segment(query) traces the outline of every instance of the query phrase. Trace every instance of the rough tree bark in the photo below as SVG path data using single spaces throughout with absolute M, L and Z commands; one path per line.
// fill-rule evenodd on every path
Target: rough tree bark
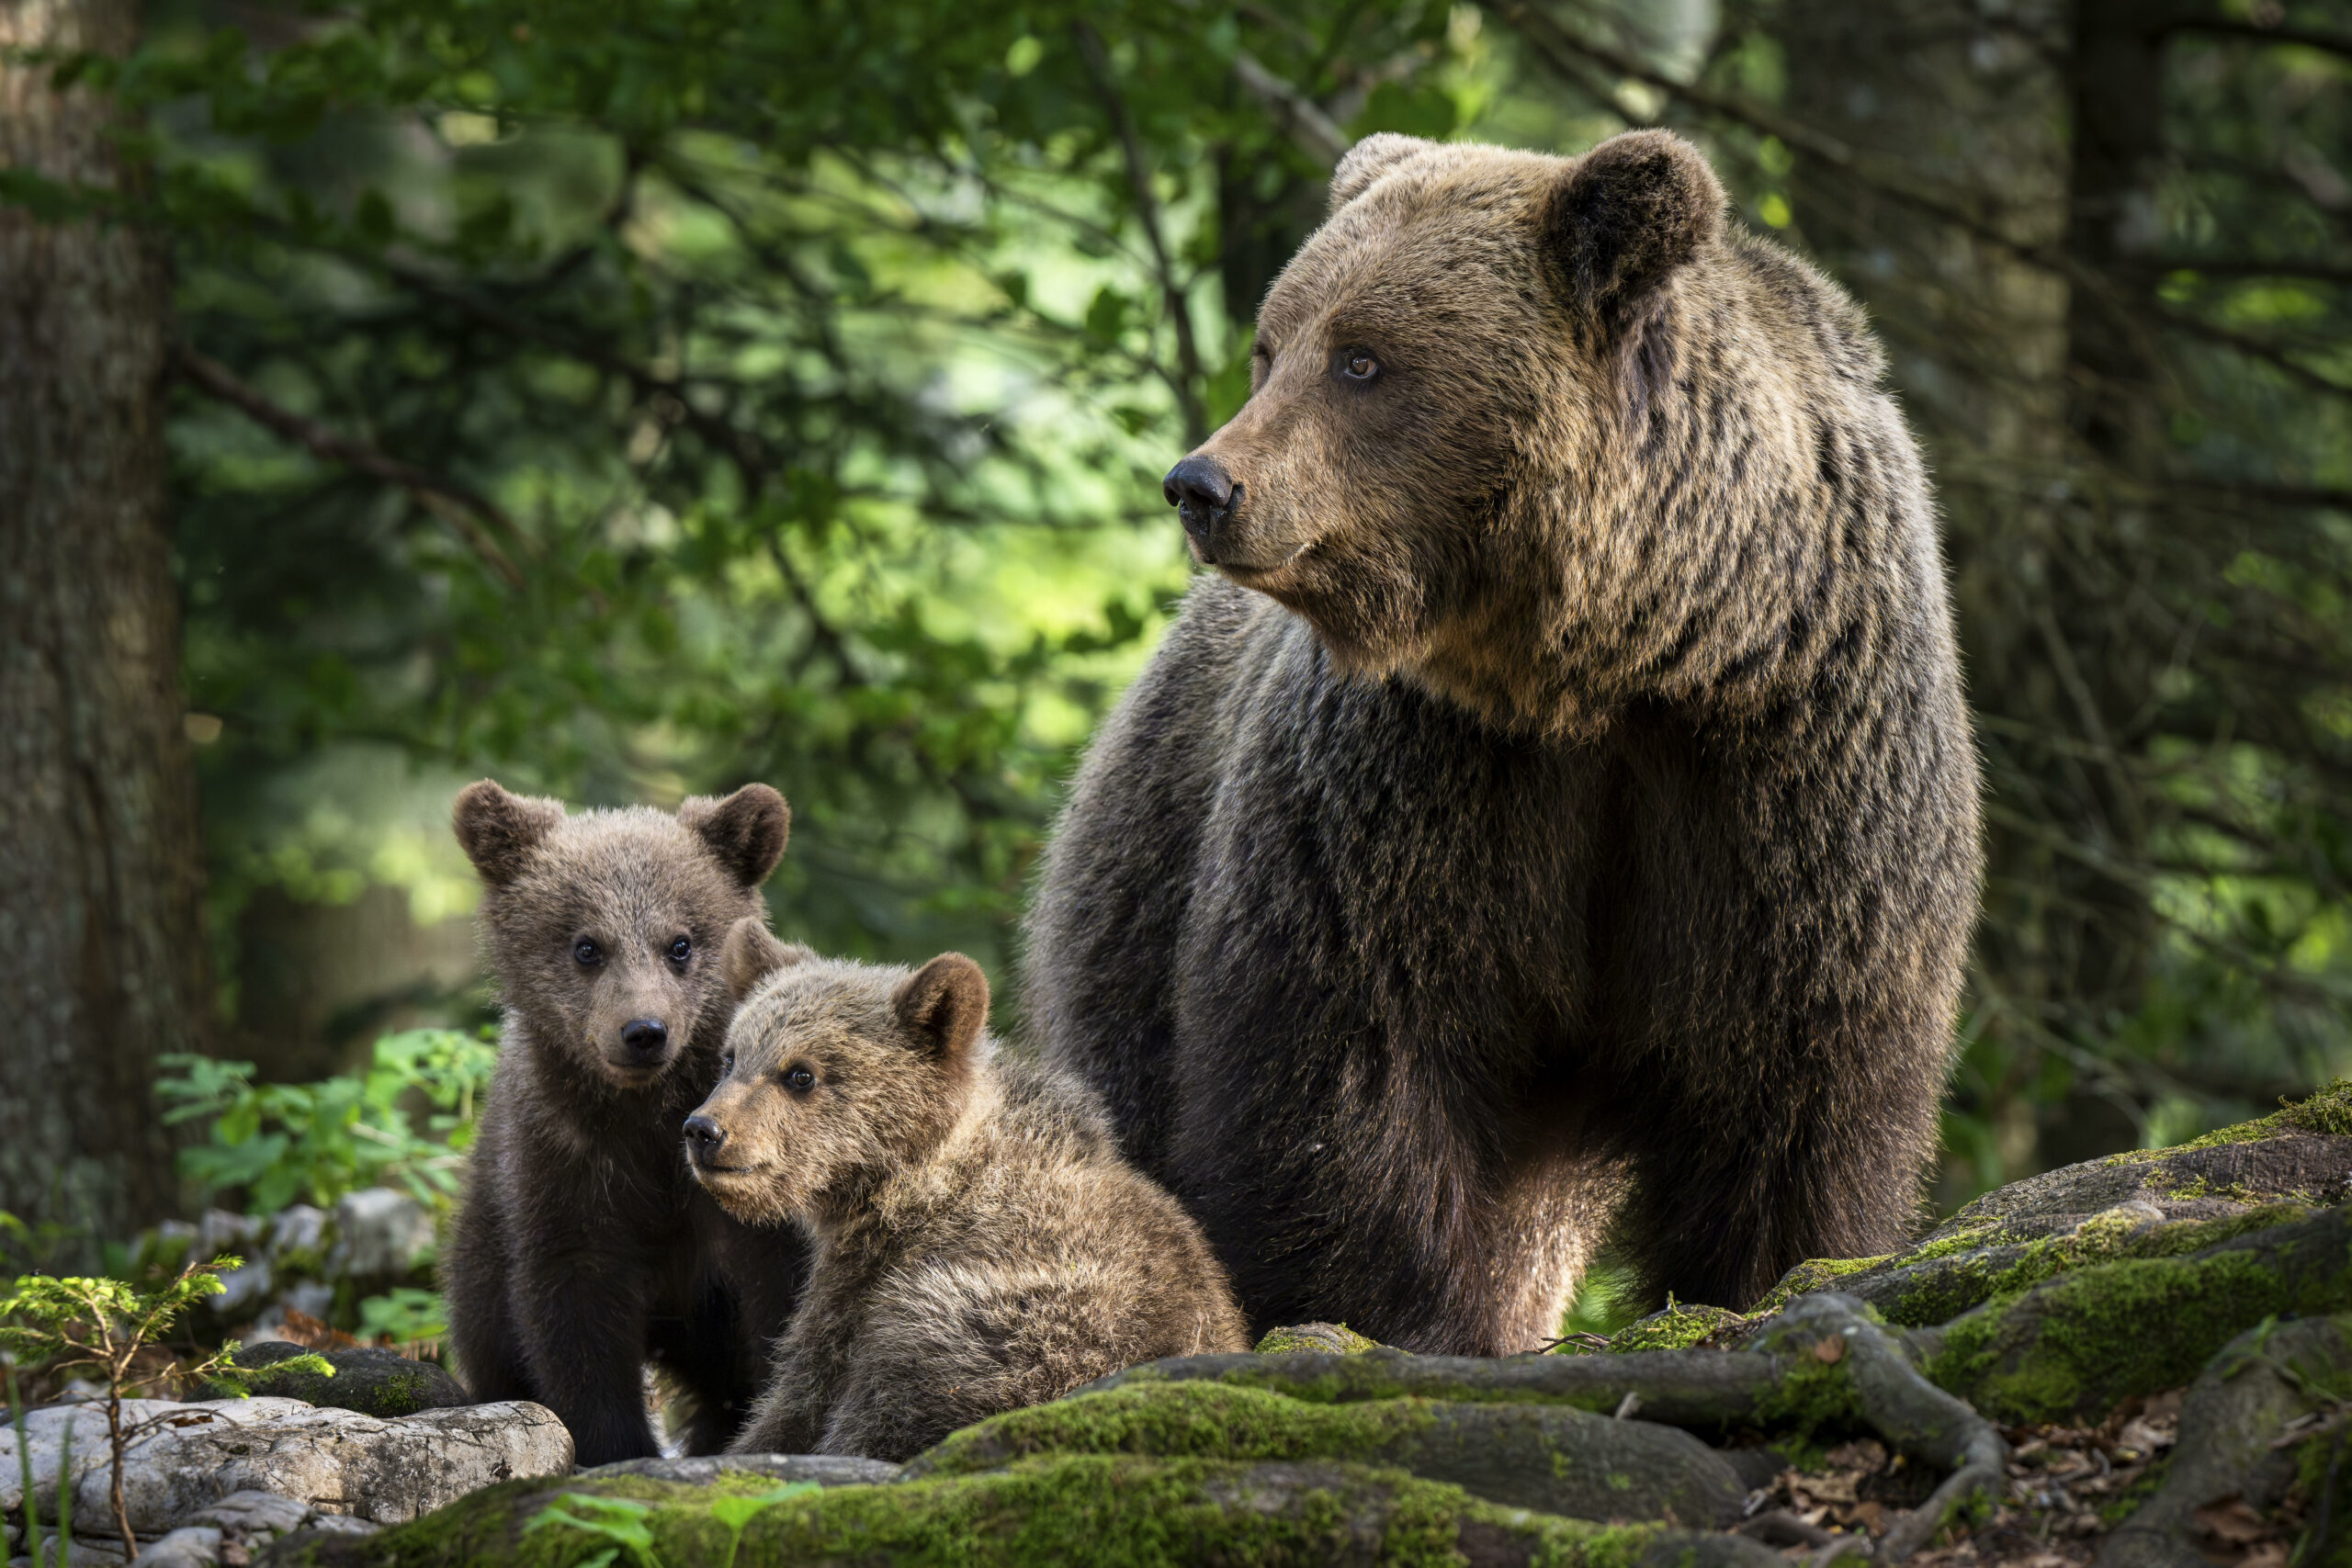
M 64 1222 L 86 1238 L 124 1235 L 163 1213 L 173 1195 L 172 1149 L 151 1099 L 156 1055 L 198 1047 L 207 1032 L 208 993 L 199 829 L 178 676 L 178 611 L 164 529 L 163 396 L 169 299 L 161 258 L 130 229 L 85 221 L 45 224 L 22 210 L 0 209 L 0 1206 L 28 1220 Z M 118 186 L 124 175 L 110 141 L 111 106 L 84 89 L 53 93 L 42 69 L 0 64 L 0 164 L 74 185 Z M 0 6 L 0 47 L 123 51 L 136 38 L 139 10 L 132 0 L 13 0 Z

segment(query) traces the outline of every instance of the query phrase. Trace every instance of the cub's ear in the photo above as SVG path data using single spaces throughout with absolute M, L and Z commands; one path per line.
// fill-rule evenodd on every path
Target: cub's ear
M 752 784 L 724 798 L 693 797 L 682 802 L 677 813 L 679 823 L 702 836 L 720 863 L 743 888 L 756 887 L 766 879 L 783 855 L 788 839 L 790 814 L 785 799 L 765 784 Z
M 516 796 L 487 778 L 469 785 L 457 795 L 453 809 L 453 829 L 459 842 L 486 886 L 503 886 L 513 883 L 537 848 L 562 822 L 565 813 L 561 803 L 551 799 Z
M 806 961 L 812 954 L 806 947 L 783 942 L 767 931 L 760 916 L 744 916 L 730 927 L 720 953 L 721 976 L 732 996 L 740 1002 L 766 976 L 782 968 Z
M 933 1054 L 954 1058 L 968 1051 L 986 1025 L 990 999 L 989 982 L 978 964 L 961 953 L 950 953 L 935 957 L 899 987 L 892 1000 L 897 1021 Z
M 1678 136 L 1658 130 L 1622 133 L 1600 144 L 1573 164 L 1555 187 L 1544 220 L 1545 240 L 1575 300 L 1612 325 L 1621 323 L 1680 266 L 1722 233 L 1724 194 L 1714 174 L 1698 150 Z
M 1412 154 L 1436 144 L 1426 140 L 1391 132 L 1375 132 L 1356 142 L 1342 157 L 1332 176 L 1329 190 L 1329 210 L 1335 212 L 1360 195 L 1385 174 Z

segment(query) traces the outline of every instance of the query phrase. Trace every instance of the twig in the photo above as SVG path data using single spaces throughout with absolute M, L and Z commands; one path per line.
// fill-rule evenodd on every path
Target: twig
M 1238 82 L 1272 112 L 1277 122 L 1297 145 L 1326 166 L 1336 165 L 1351 145 L 1351 138 L 1312 100 L 1294 85 L 1272 73 L 1248 51 L 1237 51 L 1232 70 Z
M 524 575 L 484 527 L 484 523 L 515 539 L 521 533 L 499 507 L 474 491 L 441 476 L 392 458 L 373 446 L 337 433 L 320 423 L 283 408 L 225 367 L 181 343 L 172 349 L 172 364 L 184 378 L 212 396 L 233 406 L 262 425 L 322 458 L 403 490 L 451 526 L 510 588 L 522 589 Z
M 1202 362 L 1194 338 L 1186 291 L 1180 286 L 1161 231 L 1159 206 L 1150 186 L 1150 172 L 1128 107 L 1119 92 L 1100 35 L 1083 19 L 1070 24 L 1081 57 L 1109 112 L 1123 152 L 1128 181 L 1153 257 L 1165 304 L 1177 341 L 1181 385 L 1176 389 L 1187 427 L 1187 446 L 1198 445 L 1207 434 L 1205 410 L 1201 402 Z

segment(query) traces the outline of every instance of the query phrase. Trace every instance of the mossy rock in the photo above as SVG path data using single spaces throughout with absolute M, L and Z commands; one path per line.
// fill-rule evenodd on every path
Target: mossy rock
M 1915 1341 L 1929 1379 L 1987 1416 L 2008 1423 L 2097 1418 L 2124 1398 L 2186 1385 L 2237 1335 L 2262 1320 L 2352 1312 L 2352 1213 L 2338 1208 L 2297 1222 L 2247 1232 L 2188 1257 L 2129 1258 L 2067 1272 L 2022 1292 L 1998 1297 L 1937 1329 L 1917 1332 Z
M 1668 1306 L 1626 1326 L 1610 1339 L 1605 1353 L 1623 1354 L 1641 1351 L 1687 1348 L 1705 1340 L 1720 1330 L 1736 1327 L 1747 1322 L 1743 1314 L 1720 1307 L 1669 1303 Z
M 730 1473 L 701 1487 L 632 1476 L 510 1483 L 483 1490 L 422 1519 L 368 1537 L 302 1535 L 286 1538 L 255 1561 L 274 1568 L 458 1568 L 462 1565 L 578 1568 L 613 1549 L 612 1540 L 579 1526 L 529 1524 L 547 1512 L 586 1513 L 562 1495 L 620 1500 L 666 1563 L 733 1563 L 736 1568 L 775 1568 L 807 1563 L 1024 1565 L 1069 1561 L 1135 1568 L 1219 1562 L 1261 1564 L 1555 1564 L 1559 1568 L 1778 1568 L 1779 1559 L 1753 1541 L 1672 1530 L 1659 1525 L 1600 1526 L 1486 1504 L 1456 1487 L 1393 1470 L 1327 1462 L 1257 1463 L 1114 1455 L 1065 1455 L 1021 1461 L 988 1472 L 803 1493 L 760 1507 L 742 1528 L 739 1544 L 713 1502 L 756 1499 L 775 1488 L 765 1479 Z
M 2126 1152 L 2022 1179 L 1975 1200 L 1915 1245 L 1899 1252 L 1860 1259 L 1811 1259 L 1792 1269 L 1752 1310 L 1758 1318 L 1800 1295 L 1827 1289 L 1856 1295 L 1898 1325 L 1930 1327 L 1996 1298 L 2075 1269 L 2124 1258 L 2184 1257 L 2241 1234 L 2296 1221 L 2352 1196 L 2352 1079 L 2339 1081 L 2267 1117 L 2221 1130 L 2174 1148 Z M 1734 1327 L 1713 1342 L 1736 1344 L 1752 1329 Z
M 1566 1406 L 1476 1404 L 1405 1397 L 1341 1404 L 1306 1403 L 1264 1390 L 1208 1382 L 1144 1382 L 1009 1413 L 955 1434 L 908 1467 L 907 1477 L 978 1472 L 1045 1453 L 1119 1453 L 1250 1461 L 1327 1461 L 1405 1469 L 1424 1479 L 1450 1483 L 1490 1502 L 1596 1521 L 1672 1517 L 1689 1524 L 1728 1524 L 1737 1519 L 1747 1489 L 1728 1461 L 1685 1431 L 1644 1421 L 1618 1421 Z
M 334 1370 L 333 1376 L 304 1371 L 264 1371 L 250 1381 L 252 1394 L 299 1399 L 317 1406 L 344 1409 L 389 1420 L 427 1410 L 468 1406 L 476 1403 L 448 1372 L 436 1364 L 409 1359 L 388 1349 L 364 1347 L 318 1353 L 290 1342 L 271 1340 L 243 1348 L 236 1354 L 240 1367 L 266 1369 L 294 1358 L 320 1353 Z
M 1262 1337 L 1252 1348 L 1257 1354 L 1283 1354 L 1301 1351 L 1317 1351 L 1339 1354 L 1352 1354 L 1380 1348 L 1378 1342 L 1350 1329 L 1346 1325 L 1317 1322 L 1274 1328 Z

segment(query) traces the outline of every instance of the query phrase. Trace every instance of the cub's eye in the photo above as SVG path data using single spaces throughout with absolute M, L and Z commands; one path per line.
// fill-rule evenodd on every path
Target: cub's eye
M 1271 346 L 1262 341 L 1253 344 L 1252 354 L 1254 358 L 1263 362 L 1271 362 L 1274 355 Z
M 794 1094 L 804 1094 L 813 1089 L 815 1078 L 812 1071 L 805 1066 L 797 1066 L 788 1069 L 783 1076 L 784 1086 Z
M 722 1076 L 731 1075 L 736 1064 L 736 1053 L 730 1049 L 724 1053 L 722 1058 Z
M 1342 349 L 1337 357 L 1339 371 L 1344 378 L 1359 382 L 1370 382 L 1380 374 L 1381 367 L 1376 358 L 1367 351 L 1358 348 Z
M 688 937 L 681 935 L 671 943 L 668 950 L 668 956 L 673 964 L 683 964 L 687 962 L 693 951 L 692 944 Z
M 593 967 L 601 964 L 604 955 L 599 945 L 593 939 L 582 938 L 576 942 L 572 950 L 572 955 L 577 963 L 583 967 Z

